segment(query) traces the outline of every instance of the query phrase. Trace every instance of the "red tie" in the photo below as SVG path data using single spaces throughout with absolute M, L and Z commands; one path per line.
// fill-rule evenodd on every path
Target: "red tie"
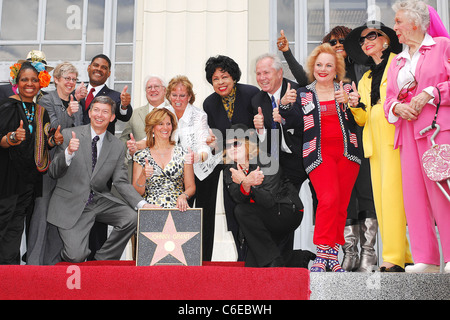
M 95 90 L 95 88 L 91 88 L 91 89 L 86 99 L 85 104 L 85 110 L 89 110 L 88 109 L 91 103 L 94 98 L 93 93 Z

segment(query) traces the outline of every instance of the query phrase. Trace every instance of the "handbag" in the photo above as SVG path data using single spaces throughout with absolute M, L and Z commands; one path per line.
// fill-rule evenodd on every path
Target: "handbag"
M 438 112 L 441 100 L 441 96 L 438 88 L 439 102 L 436 107 L 436 113 L 432 124 L 419 132 L 422 135 L 431 130 L 436 129 L 430 139 L 432 145 L 430 149 L 424 152 L 422 159 L 422 166 L 427 176 L 431 181 L 435 181 L 438 186 L 445 196 L 450 202 L 450 196 L 441 184 L 445 179 L 450 190 L 450 144 L 442 144 L 440 145 L 435 143 L 435 139 L 440 130 L 440 126 L 436 122 Z

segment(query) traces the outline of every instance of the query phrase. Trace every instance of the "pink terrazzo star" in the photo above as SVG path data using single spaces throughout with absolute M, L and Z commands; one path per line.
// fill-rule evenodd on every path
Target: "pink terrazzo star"
M 182 247 L 181 246 L 200 232 L 177 232 L 173 219 L 171 212 L 170 211 L 165 224 L 162 232 L 142 232 L 142 234 L 157 245 L 157 247 L 153 256 L 150 266 L 154 265 L 165 257 L 170 254 L 182 263 L 182 264 L 187 265 L 187 264 Z

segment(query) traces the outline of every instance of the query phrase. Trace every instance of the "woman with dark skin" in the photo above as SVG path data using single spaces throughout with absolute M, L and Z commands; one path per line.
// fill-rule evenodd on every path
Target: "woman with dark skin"
M 50 119 L 45 109 L 33 101 L 41 89 L 49 85 L 50 77 L 43 64 L 39 62 L 25 62 L 11 67 L 12 83 L 18 86 L 18 94 L 14 95 L 0 103 L 0 219 L 0 264 L 20 264 L 20 246 L 24 225 L 24 221 L 29 213 L 35 198 L 42 193 L 42 176 L 47 170 L 50 162 L 48 150 L 53 147 L 63 142 L 63 137 L 60 131 L 60 126 L 54 133 L 50 130 Z

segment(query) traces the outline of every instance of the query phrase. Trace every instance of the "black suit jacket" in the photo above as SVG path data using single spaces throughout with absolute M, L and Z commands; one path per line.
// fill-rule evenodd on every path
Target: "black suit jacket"
M 216 136 L 218 144 L 221 139 L 226 139 L 226 130 L 230 128 L 233 124 L 244 124 L 249 128 L 253 128 L 253 116 L 251 112 L 251 98 L 260 91 L 257 87 L 250 85 L 236 83 L 236 95 L 234 111 L 231 121 L 229 119 L 223 105 L 221 96 L 214 92 L 204 100 L 203 107 L 208 116 L 208 124 L 211 129 L 218 129 L 221 133 L 221 137 Z
M 291 176 L 292 180 L 296 185 L 306 179 L 306 173 L 303 168 L 302 157 L 303 131 L 296 129 L 287 129 L 286 126 L 281 126 L 277 122 L 277 129 L 281 129 L 283 134 L 279 134 L 278 148 L 280 148 L 280 164 L 286 175 Z M 261 107 L 264 117 L 264 126 L 267 133 L 266 137 L 267 145 L 267 150 L 271 150 L 271 131 L 272 127 L 273 111 L 271 99 L 268 93 L 261 90 L 252 98 L 252 110 L 253 116 L 258 114 L 258 107 Z M 292 89 L 298 90 L 299 86 L 297 83 L 284 78 L 282 84 L 280 99 L 285 95 L 287 88 L 289 82 Z M 288 148 L 291 150 L 292 154 L 286 153 L 281 150 L 281 139 L 282 135 Z M 251 127 L 254 127 L 253 122 Z
M 14 91 L 12 89 L 12 85 L 10 84 L 3 84 L 5 85 L 0 85 L 0 100 L 2 100 L 10 97 L 11 96 L 15 95 Z
M 103 88 L 96 96 L 107 96 L 114 100 L 116 104 L 116 109 L 115 111 L 116 117 L 114 121 L 110 123 L 107 129 L 110 133 L 115 134 L 115 123 L 119 120 L 125 122 L 129 121 L 132 115 L 132 109 L 131 105 L 128 106 L 126 115 L 122 115 L 120 112 L 121 105 L 120 92 L 118 92 L 109 88 L 105 85 Z M 90 119 L 88 114 L 89 106 L 86 110 L 86 99 L 81 99 L 80 104 L 83 110 L 83 124 L 90 124 Z

